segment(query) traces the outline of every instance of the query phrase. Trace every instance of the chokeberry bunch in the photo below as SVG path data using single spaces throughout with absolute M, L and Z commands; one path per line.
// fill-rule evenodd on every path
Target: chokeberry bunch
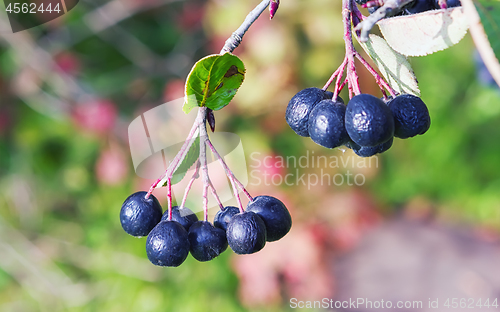
M 426 133 L 430 126 L 430 117 L 426 104 L 417 96 L 403 92 L 403 88 L 398 92 L 386 81 L 379 74 L 356 50 L 353 43 L 353 36 L 358 34 L 352 31 L 352 26 L 356 31 L 365 19 L 352 0 L 342 0 L 343 12 L 344 38 L 346 45 L 346 52 L 344 60 L 322 88 L 311 87 L 300 91 L 292 97 L 288 104 L 285 115 L 286 121 L 292 130 L 302 136 L 311 138 L 317 144 L 330 149 L 345 146 L 353 150 L 358 156 L 369 157 L 387 151 L 392 145 L 395 137 L 403 139 Z M 362 93 L 360 88 L 356 69 L 355 58 L 366 68 L 374 78 L 382 93 L 383 97 L 379 98 L 369 94 Z M 407 7 L 424 5 L 433 6 L 446 0 L 414 0 Z M 376 5 L 383 5 L 384 0 L 355 0 L 356 3 L 365 7 L 372 8 Z M 339 94 L 347 84 L 350 98 L 346 106 Z M 334 87 L 333 92 L 327 90 L 332 84 Z M 358 40 L 364 41 L 363 32 Z
M 243 81 L 246 70 L 242 61 L 231 53 L 240 43 L 244 34 L 266 7 L 270 8 L 271 19 L 278 9 L 279 1 L 271 1 L 263 0 L 246 18 L 242 24 L 225 43 L 220 53 L 203 58 L 194 65 L 186 81 L 183 111 L 188 114 L 194 107 L 198 107 L 198 114 L 190 132 L 181 148 L 161 177 L 151 186 L 148 192 L 137 192 L 127 198 L 123 204 L 120 213 L 120 219 L 123 229 L 129 234 L 139 237 L 147 235 L 146 246 L 147 257 L 154 264 L 159 266 L 176 267 L 184 262 L 189 253 L 199 261 L 208 261 L 217 257 L 229 247 L 237 254 L 250 254 L 260 250 L 269 242 L 279 240 L 290 231 L 292 223 L 288 210 L 281 201 L 271 196 L 258 196 L 253 198 L 234 174 L 211 142 L 207 130 L 207 122 L 212 132 L 215 132 L 215 111 L 227 106 Z M 297 133 L 308 137 L 308 115 L 315 105 L 323 99 L 332 98 L 333 93 L 311 87 L 295 98 L 294 106 L 290 108 L 295 119 L 290 121 Z M 224 207 L 209 177 L 207 163 L 207 150 L 211 151 L 223 168 L 231 184 L 238 207 L 229 206 Z M 185 205 L 188 194 L 194 182 L 200 175 L 203 183 L 203 195 L 202 199 L 203 219 L 199 220 L 197 216 Z M 193 165 L 197 166 L 187 185 L 180 205 L 173 207 L 172 188 L 173 177 L 178 174 L 184 176 Z M 168 207 L 164 213 L 158 201 L 152 194 L 155 189 L 160 187 L 167 187 L 167 201 Z M 208 219 L 208 194 L 210 190 L 220 208 L 211 224 Z M 243 207 L 239 192 L 243 192 L 249 201 L 247 208 Z
M 386 151 L 393 145 L 393 137 L 406 139 L 426 132 L 430 126 L 430 116 L 426 105 L 419 97 L 408 94 L 401 94 L 386 102 L 370 94 L 357 94 L 345 105 L 339 100 L 323 100 L 316 104 L 309 113 L 301 117 L 308 120 L 307 127 L 309 135 L 314 142 L 326 148 L 333 148 L 343 146 L 352 149 L 359 157 L 369 157 Z M 296 120 L 293 115 L 296 111 L 287 109 L 287 120 Z M 295 100 L 291 100 L 289 105 L 294 105 Z M 305 94 L 300 92 L 297 94 Z
M 196 215 L 188 208 L 175 206 L 170 209 L 161 217 L 161 207 L 153 194 L 146 198 L 147 192 L 137 192 L 127 198 L 123 204 L 120 216 L 124 230 L 135 236 L 147 236 L 146 245 L 147 258 L 154 264 L 160 266 L 177 267 L 185 261 L 189 253 L 198 261 L 210 261 L 226 250 L 228 246 L 237 254 L 250 254 L 260 251 L 267 242 L 277 241 L 286 235 L 291 229 L 292 221 L 289 211 L 281 201 L 271 196 L 258 196 L 250 200 L 245 210 L 232 206 L 222 207 L 215 216 L 213 224 L 207 220 L 199 221 Z M 133 210 L 133 214 L 128 212 Z

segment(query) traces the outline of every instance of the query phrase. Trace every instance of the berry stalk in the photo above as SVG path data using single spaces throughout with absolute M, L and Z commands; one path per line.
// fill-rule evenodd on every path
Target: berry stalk
M 354 55 L 355 51 L 352 38 L 352 10 L 353 0 L 342 0 L 342 12 L 344 27 L 344 38 L 346 50 L 347 66 L 347 73 L 349 89 L 356 95 L 361 94 L 359 83 L 354 61 Z M 350 91 L 350 98 L 352 98 L 351 93 Z
M 213 145 L 208 139 L 206 142 L 213 154 L 214 154 L 221 164 L 226 174 L 226 175 L 230 181 L 233 191 L 235 197 L 238 203 L 240 210 L 240 212 L 244 212 L 243 206 L 241 200 L 237 186 L 237 184 L 249 199 L 251 202 L 252 198 L 250 195 L 246 190 L 241 182 L 237 180 L 233 173 L 222 158 Z
M 167 195 L 168 213 L 168 220 L 171 221 L 172 219 L 172 200 L 171 183 L 171 177 L 167 178 Z
M 188 183 L 185 190 L 181 205 L 180 204 L 180 209 L 181 211 L 183 207 L 184 208 L 186 200 L 187 200 L 188 193 L 190 192 L 192 185 L 197 178 L 199 177 L 200 161 L 197 161 L 196 166 L 195 172 Z
M 207 140 L 207 144 L 211 150 L 213 154 L 214 154 L 221 164 L 226 173 L 227 177 L 236 184 L 247 197 L 251 202 L 253 199 L 252 197 L 241 182 L 235 177 L 233 173 L 227 165 L 223 159 L 209 140 Z
M 225 209 L 216 191 L 216 190 L 211 181 L 209 181 L 210 185 L 209 186 L 212 193 L 212 194 L 216 200 L 218 204 L 220 209 L 223 210 Z
M 186 139 L 181 148 L 177 154 L 169 165 L 164 173 L 156 182 L 152 184 L 148 192 L 145 197 L 147 199 L 160 182 L 165 181 L 172 178 L 173 174 L 178 167 L 181 162 L 185 157 L 196 137 L 198 130 L 199 125 L 202 121 L 205 122 L 205 117 L 198 112 L 198 115 Z
M 338 95 L 341 91 L 344 85 L 340 86 L 340 82 L 342 77 L 343 77 L 343 73 L 347 64 L 347 58 L 345 58 L 343 63 L 341 65 L 341 70 L 342 74 L 339 74 L 336 81 L 334 92 L 333 99 L 337 99 Z M 345 79 L 344 82 L 346 81 Z
M 344 60 L 337 70 L 333 73 L 325 85 L 322 89 L 324 91 L 326 91 L 329 87 L 333 81 L 336 77 L 342 77 L 347 63 L 347 59 L 345 56 Z M 338 78 L 337 79 L 338 81 Z

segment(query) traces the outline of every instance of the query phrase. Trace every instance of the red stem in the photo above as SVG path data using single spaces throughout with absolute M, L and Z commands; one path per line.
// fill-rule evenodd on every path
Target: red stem
M 338 74 L 337 78 L 334 91 L 333 99 L 336 100 L 341 90 L 341 88 L 339 88 L 340 82 L 344 72 L 345 68 L 347 64 L 347 57 L 345 57 L 343 62 L 341 65 L 341 70 L 342 74 Z
M 333 81 L 337 75 L 340 76 L 342 76 L 344 72 L 345 66 L 347 62 L 347 57 L 346 59 L 345 57 L 343 62 L 331 76 L 330 78 L 322 89 L 324 91 L 326 91 Z
M 352 98 L 352 92 L 356 95 L 361 93 L 359 85 L 358 77 L 355 66 L 354 60 L 354 56 L 355 50 L 353 45 L 352 34 L 352 26 L 351 22 L 352 14 L 351 10 L 352 4 L 352 0 L 342 0 L 342 11 L 344 26 L 344 38 L 346 50 L 347 64 L 347 71 L 348 83 L 350 92 L 349 97 Z
M 171 221 L 172 219 L 172 202 L 171 185 L 171 180 L 169 177 L 167 180 L 167 194 L 168 212 L 168 220 Z
M 202 120 L 205 122 L 205 117 L 200 115 L 199 112 L 197 117 L 190 132 L 187 137 L 186 140 L 179 151 L 171 162 L 166 170 L 163 174 L 156 182 L 152 184 L 148 192 L 145 196 L 146 200 L 150 196 L 159 183 L 161 181 L 166 178 L 172 178 L 173 174 L 177 168 L 182 159 L 184 159 L 187 153 L 193 142 L 193 138 L 194 138 L 197 131 L 198 131 L 198 127 Z
M 187 200 L 188 194 L 190 192 L 192 185 L 194 182 L 199 176 L 200 163 L 201 162 L 197 161 L 195 172 L 188 183 L 188 185 L 186 186 L 180 209 L 184 208 L 186 200 Z
M 251 202 L 253 200 L 253 198 L 245 188 L 243 184 L 235 177 L 233 173 L 227 165 L 223 159 L 209 140 L 208 139 L 207 144 L 212 152 L 218 159 L 224 169 L 226 173 L 226 174 L 230 180 L 233 179 L 236 184 L 247 197 Z
M 209 187 L 210 187 L 212 193 L 218 204 L 220 209 L 223 210 L 224 210 L 224 206 L 221 201 L 216 191 L 216 190 L 211 181 L 209 181 L 210 183 Z

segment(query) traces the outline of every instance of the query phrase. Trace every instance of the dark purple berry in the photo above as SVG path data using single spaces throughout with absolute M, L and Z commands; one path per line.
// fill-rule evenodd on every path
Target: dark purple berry
M 361 94 L 353 97 L 346 106 L 345 126 L 348 134 L 352 141 L 361 146 L 375 146 L 387 142 L 394 134 L 394 120 L 391 111 L 385 103 L 380 99 L 372 95 L 366 94 Z
M 419 134 L 423 134 L 430 128 L 430 116 L 426 105 L 419 97 L 408 94 L 403 94 L 396 97 L 388 103 L 388 105 L 394 117 L 394 121 L 395 127 L 394 136 L 404 139 L 415 136 Z
M 447 0 L 447 6 L 448 8 L 459 7 L 461 6 L 461 4 L 460 0 Z
M 404 11 L 408 14 L 415 14 L 435 9 L 435 4 L 434 0 L 414 0 L 408 4 L 404 7 Z
M 187 257 L 189 253 L 190 246 L 188 238 L 188 233 L 181 224 L 175 221 L 160 221 L 148 235 L 146 243 L 146 250 L 148 258 L 154 265 L 163 266 L 176 267 L 183 263 Z
M 337 102 L 343 104 L 344 104 L 344 100 L 339 96 L 334 100 L 333 99 L 334 93 L 330 91 L 325 91 L 325 94 L 324 99 L 331 100 L 335 101 L 333 102 Z
M 181 209 L 180 210 L 178 206 L 174 206 L 173 208 L 172 206 L 172 220 L 177 222 L 181 224 L 186 230 L 187 231 L 189 231 L 190 226 L 194 223 L 198 221 L 198 218 L 194 212 L 190 210 L 191 209 L 185 207 Z M 168 209 L 167 209 L 161 218 L 162 221 L 168 220 Z
M 358 156 L 363 157 L 370 157 L 375 155 L 376 154 L 382 153 L 386 151 L 392 146 L 393 142 L 393 137 L 386 142 L 373 147 L 360 146 L 352 141 L 347 143 L 346 146 L 354 151 Z
M 239 208 L 232 206 L 228 206 L 223 210 L 219 210 L 216 214 L 214 218 L 214 226 L 218 228 L 222 229 L 227 232 L 227 227 L 232 217 L 240 212 Z
M 232 217 L 229 223 L 226 234 L 229 245 L 234 252 L 238 254 L 251 254 L 260 251 L 265 246 L 267 234 L 266 233 L 266 227 L 264 221 L 256 214 L 252 212 L 243 212 L 245 213 L 240 213 Z
M 345 128 L 345 114 L 346 108 L 344 104 L 335 102 L 331 100 L 323 100 L 315 106 L 310 115 L 308 129 L 310 137 L 315 143 L 328 148 L 334 148 L 345 144 L 350 139 Z
M 228 245 L 225 231 L 219 228 L 214 227 L 209 221 L 196 221 L 190 228 L 188 234 L 191 255 L 198 261 L 208 261 L 213 259 L 218 256 L 227 249 Z
M 245 212 L 252 212 L 258 215 L 263 220 L 266 227 L 267 236 L 266 240 L 270 242 L 278 240 L 285 236 L 290 231 L 292 224 L 292 220 L 289 212 L 285 205 L 279 199 L 269 196 L 257 196 L 250 202 L 249 202 Z
M 145 196 L 148 192 L 140 191 L 129 196 L 122 205 L 120 212 L 120 221 L 123 229 L 130 235 L 138 237 L 147 236 L 152 229 L 161 221 L 162 209 L 160 204 L 156 198 L 151 194 L 147 200 Z
M 291 129 L 295 131 L 299 136 L 309 137 L 308 128 L 308 121 L 309 115 L 314 106 L 322 100 L 325 99 L 325 93 L 322 89 L 316 88 L 308 88 L 298 92 L 289 102 L 286 111 L 286 120 Z

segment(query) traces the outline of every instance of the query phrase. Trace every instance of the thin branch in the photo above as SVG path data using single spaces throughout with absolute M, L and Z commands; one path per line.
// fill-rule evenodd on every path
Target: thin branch
M 271 0 L 263 0 L 260 4 L 255 7 L 246 17 L 244 21 L 241 25 L 226 41 L 223 47 L 220 52 L 220 54 L 227 52 L 232 52 L 238 47 L 241 42 L 244 35 L 249 28 L 266 8 L 267 8 Z
M 361 31 L 360 38 L 359 36 L 360 42 L 364 42 L 368 41 L 369 37 L 368 36 L 371 30 L 375 25 L 379 21 L 384 18 L 399 11 L 402 7 L 414 0 L 386 0 L 383 6 L 382 6 L 373 13 L 368 16 L 355 27 L 355 31 Z
M 204 122 L 199 125 L 200 131 L 200 153 L 199 159 L 201 163 L 201 170 L 203 185 L 203 201 L 204 221 L 208 221 L 208 191 L 209 183 L 207 163 L 206 150 L 206 143 L 208 140 L 208 135 L 206 127 L 206 122 Z M 206 107 L 201 107 L 200 109 L 206 117 Z

